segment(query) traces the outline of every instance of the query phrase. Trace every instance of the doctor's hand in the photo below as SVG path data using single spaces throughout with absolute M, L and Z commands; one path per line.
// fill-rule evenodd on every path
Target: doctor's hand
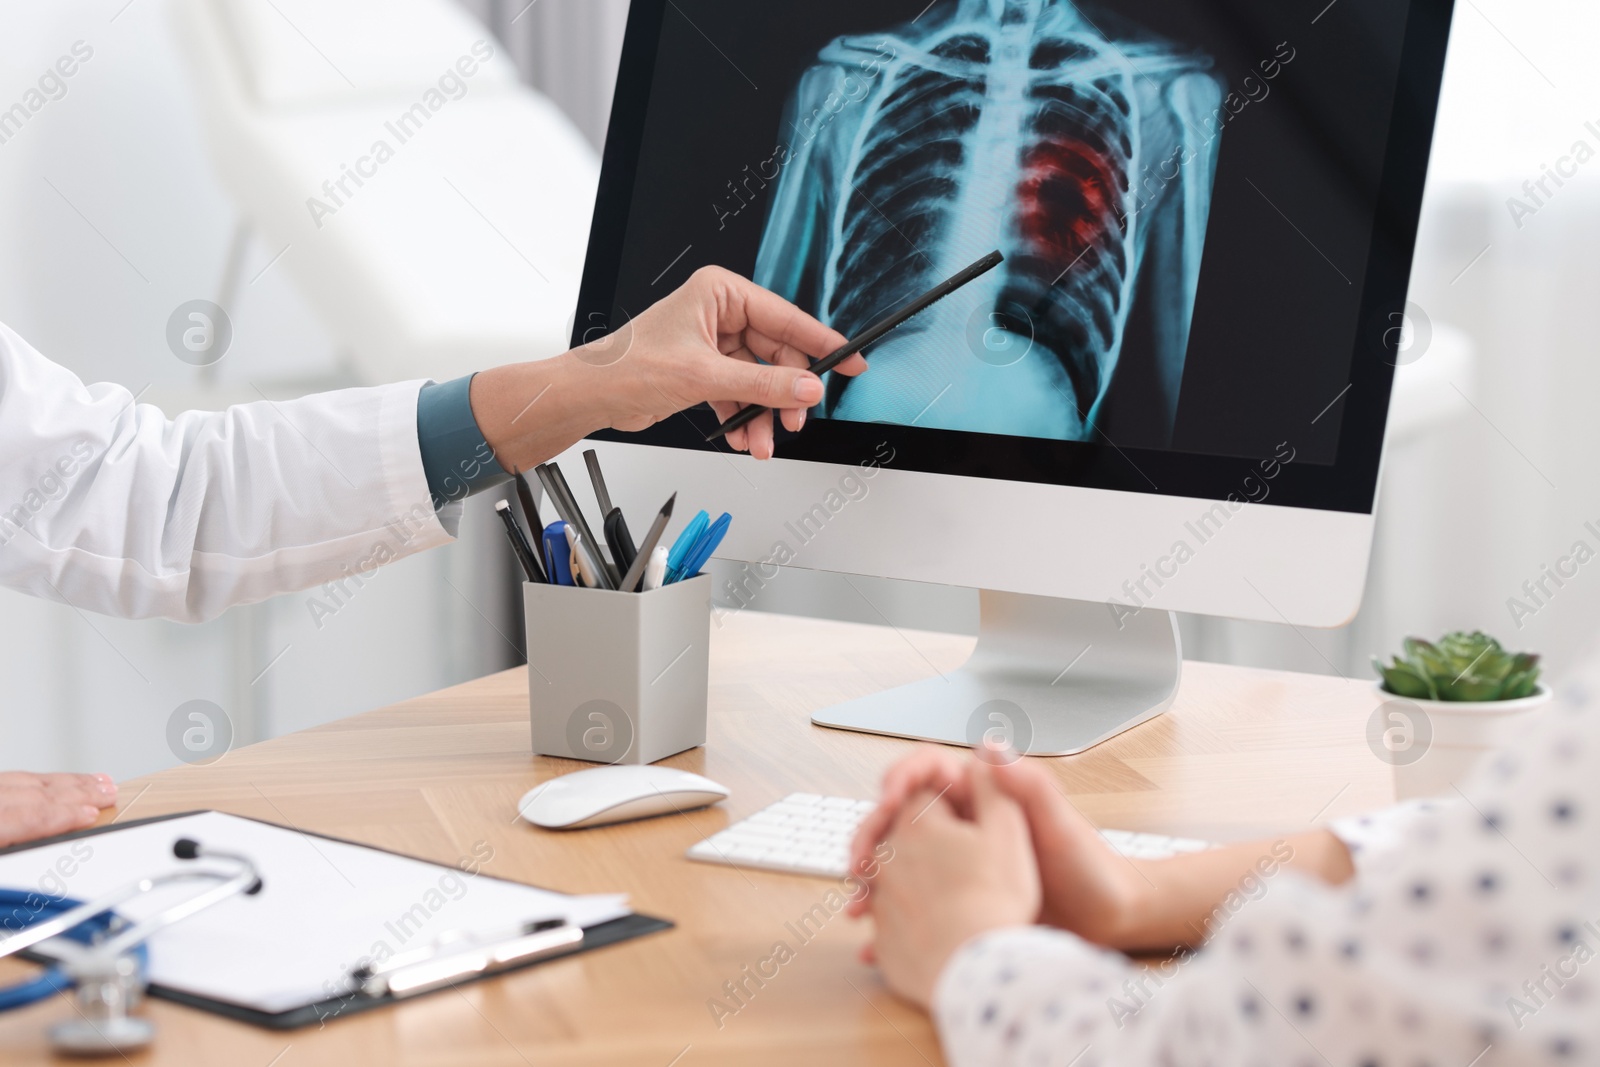
M 981 933 L 1037 922 L 1042 892 L 1026 818 L 1020 806 L 998 788 L 992 766 L 974 766 L 969 776 L 968 802 L 970 818 L 964 818 L 947 799 L 929 790 L 914 791 L 895 819 L 887 839 L 893 854 L 879 864 L 867 902 L 876 933 L 867 955 L 875 958 L 891 990 L 927 1009 L 943 968 L 958 948 Z
M 779 411 L 785 427 L 796 432 L 804 425 L 806 411 L 823 400 L 823 383 L 805 368 L 844 344 L 846 339 L 780 297 L 729 271 L 709 266 L 696 272 L 683 286 L 613 332 L 555 359 L 503 367 L 476 375 L 470 395 L 475 418 L 503 468 L 529 470 L 598 428 L 638 431 L 703 402 L 710 402 L 719 420 L 728 418 L 744 405 L 756 404 Z M 774 433 L 771 415 L 766 414 L 727 437 L 728 445 L 763 459 L 773 455 Z M 836 369 L 852 376 L 866 370 L 866 360 L 857 354 Z
M 54 774 L 41 775 L 18 772 L 0 773 L 0 847 L 7 846 L 84 828 L 93 824 L 102 810 L 115 804 L 117 792 L 114 782 L 106 775 Z

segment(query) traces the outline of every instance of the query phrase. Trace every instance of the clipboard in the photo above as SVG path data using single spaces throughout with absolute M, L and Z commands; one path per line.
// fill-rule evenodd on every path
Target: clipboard
M 322 1024 L 424 995 L 397 997 L 390 993 L 374 996 L 357 989 L 272 1011 L 163 984 L 157 980 L 148 985 L 148 995 L 270 1030 L 287 1031 Z M 396 851 L 238 815 L 200 810 L 152 817 L 104 826 L 0 849 L 0 858 L 46 849 L 70 842 L 85 841 L 140 828 L 206 815 L 219 815 L 305 838 L 314 850 L 316 841 L 328 842 L 379 856 L 392 857 L 438 871 L 441 877 L 463 873 L 459 868 L 420 859 Z M 582 940 L 527 960 L 516 962 L 487 974 L 472 975 L 443 988 L 447 989 L 521 970 L 542 963 L 673 928 L 673 922 L 634 912 L 583 927 Z M 551 893 L 522 883 L 481 873 L 472 874 L 471 879 L 541 893 Z M 143 871 L 120 871 L 118 881 L 131 881 L 144 875 Z M 20 954 L 37 962 L 48 958 L 30 951 Z M 67 895 L 75 895 L 69 881 Z

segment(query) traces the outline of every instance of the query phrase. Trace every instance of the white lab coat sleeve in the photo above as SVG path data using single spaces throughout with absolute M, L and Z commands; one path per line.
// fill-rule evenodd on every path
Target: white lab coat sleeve
M 326 393 L 291 401 L 247 403 L 221 412 L 186 412 L 170 420 L 117 385 L 83 383 L 0 324 L 0 585 L 107 615 L 201 621 L 241 604 L 335 580 L 448 541 L 452 536 L 433 507 L 419 452 L 415 413 L 421 382 Z

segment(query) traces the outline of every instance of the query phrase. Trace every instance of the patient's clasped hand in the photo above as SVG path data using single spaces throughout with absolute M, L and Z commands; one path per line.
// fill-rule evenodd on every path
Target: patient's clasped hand
M 1401 806 L 1320 829 L 1161 860 L 1132 860 L 1112 852 L 1039 763 L 927 748 L 905 759 L 886 776 L 881 806 L 861 827 L 852 852 L 853 870 L 885 839 L 893 851 L 850 912 L 872 920 L 875 936 L 865 951 L 895 992 L 932 1011 L 952 1064 L 1177 1065 L 1221 1063 L 1450 1064 L 1593 1063 L 1600 1050 L 1596 979 L 1584 966 L 1600 951 L 1600 903 L 1594 819 L 1600 812 L 1600 722 L 1581 694 L 1600 691 L 1599 669 L 1575 702 L 1553 708 L 1512 748 L 1489 758 L 1452 798 Z M 1157 952 L 1170 957 L 1153 968 L 1128 960 L 1126 953 Z

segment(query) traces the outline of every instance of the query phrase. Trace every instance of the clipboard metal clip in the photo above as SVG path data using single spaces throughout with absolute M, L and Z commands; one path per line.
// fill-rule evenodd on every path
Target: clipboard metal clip
M 584 939 L 584 930 L 561 919 L 528 922 L 510 931 L 492 935 L 444 935 L 433 946 L 399 954 L 378 965 L 358 968 L 351 972 L 352 982 L 367 996 L 377 998 L 387 995 L 399 999 L 499 972 L 576 948 Z

